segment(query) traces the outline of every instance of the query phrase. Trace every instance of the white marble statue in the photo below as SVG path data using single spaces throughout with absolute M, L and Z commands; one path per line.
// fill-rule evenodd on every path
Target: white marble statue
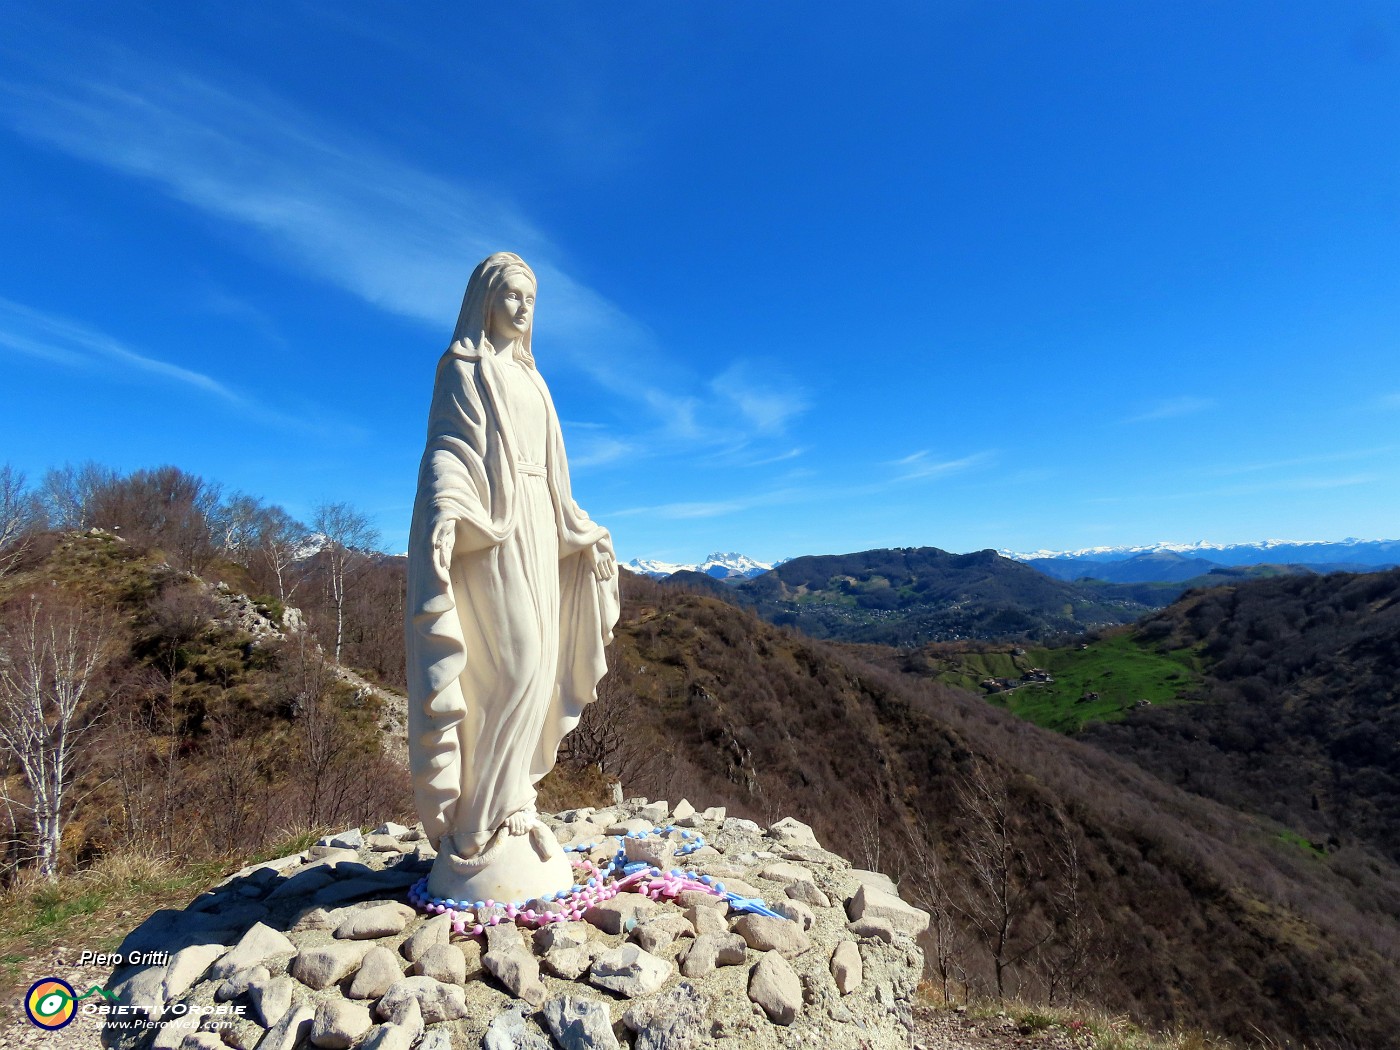
M 537 279 L 516 254 L 497 253 L 482 261 L 470 278 L 452 343 L 438 364 L 409 540 L 406 625 L 410 755 L 417 808 L 429 839 L 440 850 L 427 886 L 432 895 L 463 901 L 521 901 L 570 886 L 571 869 L 555 838 L 535 816 L 536 783 L 554 766 L 558 745 L 595 696 L 619 607 L 617 572 L 610 535 L 573 501 L 559 420 L 530 350 Z

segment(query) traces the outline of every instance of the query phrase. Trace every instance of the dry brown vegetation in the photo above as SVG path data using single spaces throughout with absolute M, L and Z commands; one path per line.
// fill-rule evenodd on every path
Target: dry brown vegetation
M 628 576 L 609 700 L 589 709 L 594 739 L 617 735 L 627 743 L 612 760 L 634 765 L 628 793 L 716 802 L 764 821 L 789 813 L 809 823 L 832 849 L 899 875 L 906 893 L 935 910 L 938 937 L 929 952 L 938 981 L 956 995 L 998 993 L 1032 1001 L 1093 1001 L 1157 1025 L 1192 1025 L 1246 1038 L 1265 1036 L 1318 1046 L 1383 1045 L 1400 1023 L 1400 1011 L 1389 992 L 1400 980 L 1400 928 L 1395 919 L 1396 870 L 1380 859 L 1340 869 L 1278 841 L 1271 832 L 1238 813 L 1188 794 L 1107 753 L 1015 720 L 973 696 L 871 665 L 852 652 L 777 629 L 723 603 Z

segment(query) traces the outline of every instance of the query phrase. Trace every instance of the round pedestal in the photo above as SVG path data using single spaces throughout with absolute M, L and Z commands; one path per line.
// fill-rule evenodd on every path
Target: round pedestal
M 552 833 L 542 825 L 536 825 L 528 834 L 515 836 L 501 834 L 487 847 L 485 864 L 468 864 L 450 850 L 448 840 L 444 839 L 428 879 L 428 891 L 434 897 L 447 898 L 466 903 L 489 900 L 500 903 L 519 902 L 568 889 L 573 882 L 572 869 L 568 859 Z

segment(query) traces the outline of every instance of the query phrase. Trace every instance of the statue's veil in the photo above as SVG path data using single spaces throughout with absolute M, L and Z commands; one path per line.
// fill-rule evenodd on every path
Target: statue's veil
M 491 345 L 487 334 L 490 308 L 498 292 L 508 278 L 522 273 L 538 288 L 538 282 L 533 271 L 518 255 L 508 252 L 497 252 L 484 259 L 472 273 L 465 294 L 453 338 L 453 345 L 464 344 L 479 353 L 485 353 Z M 532 349 L 533 323 L 517 346 L 516 361 L 534 368 Z

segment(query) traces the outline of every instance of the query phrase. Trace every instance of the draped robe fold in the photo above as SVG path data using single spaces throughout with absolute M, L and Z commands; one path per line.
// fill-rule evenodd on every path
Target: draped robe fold
M 410 532 L 406 629 L 409 745 L 416 805 L 431 844 L 451 835 L 458 855 L 471 856 L 515 812 L 533 806 L 536 783 L 553 767 L 560 741 L 574 727 L 606 669 L 604 653 L 619 613 L 618 580 L 597 580 L 587 549 L 598 543 L 611 554 L 611 538 L 573 501 L 559 422 L 548 389 L 532 366 L 510 381 L 533 383 L 545 408 L 544 464 L 521 463 L 504 398 L 504 368 L 514 367 L 459 341 L 440 359 Z M 441 569 L 432 546 L 433 529 L 445 519 L 457 523 L 450 570 Z M 552 550 L 557 536 L 557 576 L 542 568 L 541 550 Z M 537 487 L 547 485 L 547 504 Z

